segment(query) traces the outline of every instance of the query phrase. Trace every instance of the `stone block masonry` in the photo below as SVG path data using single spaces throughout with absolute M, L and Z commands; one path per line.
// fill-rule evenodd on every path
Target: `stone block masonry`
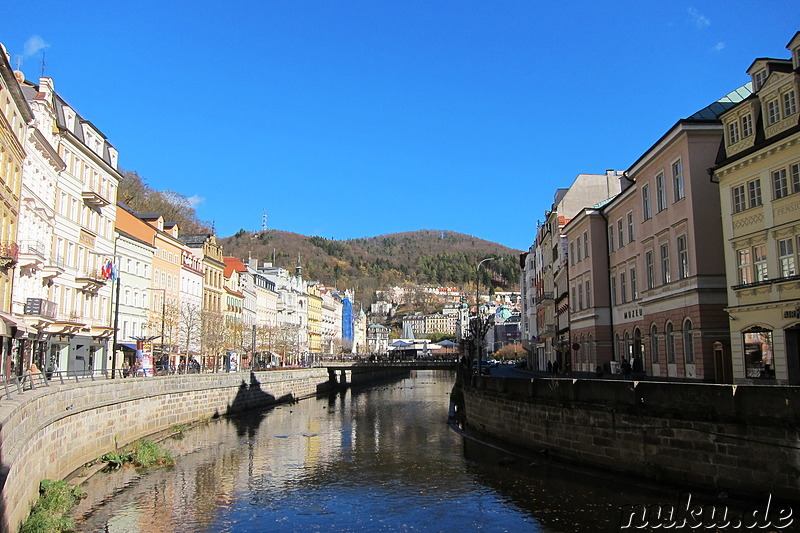
M 0 530 L 14 533 L 25 518 L 38 495 L 39 482 L 44 479 L 60 480 L 93 459 L 122 447 L 136 440 L 176 425 L 268 405 L 284 400 L 306 398 L 331 387 L 326 368 L 307 369 L 250 373 L 210 374 L 90 381 L 39 388 L 0 403 L 0 485 L 2 489 Z
M 546 449 L 551 457 L 570 462 L 580 463 L 689 487 L 753 496 L 766 492 L 787 500 L 800 501 L 800 387 L 771 387 L 596 380 L 485 378 L 474 378 L 464 389 L 466 422 L 469 427 L 501 440 L 536 451 Z

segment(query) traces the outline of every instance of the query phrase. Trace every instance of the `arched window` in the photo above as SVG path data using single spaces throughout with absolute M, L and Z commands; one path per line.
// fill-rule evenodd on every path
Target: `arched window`
M 673 326 L 671 322 L 667 322 L 665 330 L 665 338 L 667 354 L 667 363 L 675 363 L 675 343 L 673 333 Z
M 588 340 L 587 345 L 588 343 L 587 352 L 587 359 L 589 363 L 592 363 L 594 360 L 592 353 L 593 349 L 593 342 L 591 333 L 588 337 Z
M 642 338 L 641 331 L 638 327 L 634 329 L 633 338 L 633 360 L 631 363 L 635 370 L 638 371 L 643 370 L 644 366 L 643 353 Z
M 686 319 L 683 324 L 683 330 L 682 334 L 683 340 L 683 346 L 685 363 L 691 364 L 695 362 L 694 347 L 693 343 L 692 324 L 690 319 Z
M 614 360 L 619 361 L 621 360 L 621 357 L 622 349 L 620 341 L 620 337 L 618 333 L 615 333 L 614 340 L 615 338 L 614 347 Z
M 624 332 L 624 355 L 623 357 L 630 362 L 631 356 L 631 341 L 630 336 L 628 332 Z
M 653 364 L 657 364 L 659 361 L 658 338 L 657 335 L 657 328 L 655 324 L 652 324 L 650 331 L 650 339 L 651 361 Z

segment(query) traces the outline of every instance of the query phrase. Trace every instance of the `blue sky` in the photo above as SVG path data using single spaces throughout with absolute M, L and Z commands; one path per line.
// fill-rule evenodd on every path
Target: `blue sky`
M 259 231 L 266 210 L 269 228 L 338 239 L 356 238 L 417 229 L 454 230 L 523 250 L 532 245 L 537 221 L 551 205 L 556 188 L 569 186 L 577 174 L 624 170 L 675 123 L 748 81 L 745 71 L 755 57 L 790 57 L 785 46 L 800 26 L 796 1 L 659 2 L 407 1 L 293 1 L 165 2 L 70 2 L 18 2 L 4 8 L 0 39 L 28 79 L 39 79 L 42 57 L 59 93 L 86 118 L 94 123 L 120 152 L 120 166 L 140 173 L 154 189 L 174 190 L 194 199 L 199 218 L 212 222 L 222 238 L 241 229 Z

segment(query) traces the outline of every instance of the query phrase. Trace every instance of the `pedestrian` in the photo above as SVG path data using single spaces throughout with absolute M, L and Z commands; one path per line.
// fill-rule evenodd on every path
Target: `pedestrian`
M 631 378 L 631 369 L 632 371 L 631 365 L 626 358 L 624 358 L 621 365 L 622 369 L 623 376 L 626 380 Z
M 553 364 L 552 362 L 548 360 L 547 365 L 547 371 L 549 374 L 553 374 Z
M 30 366 L 29 367 L 29 373 L 33 375 L 35 374 L 39 374 L 41 372 L 40 371 L 35 363 L 36 362 L 31 362 Z

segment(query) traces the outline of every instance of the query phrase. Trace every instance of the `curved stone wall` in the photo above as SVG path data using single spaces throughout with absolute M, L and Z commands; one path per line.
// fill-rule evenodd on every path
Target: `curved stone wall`
M 38 496 L 39 482 L 44 479 L 60 480 L 91 460 L 141 438 L 172 426 L 270 404 L 284 400 L 305 398 L 330 388 L 329 374 L 326 368 L 230 374 L 208 374 L 92 381 L 43 387 L 0 401 L 0 485 L 3 491 L 0 501 L 1 531 L 16 532 Z

